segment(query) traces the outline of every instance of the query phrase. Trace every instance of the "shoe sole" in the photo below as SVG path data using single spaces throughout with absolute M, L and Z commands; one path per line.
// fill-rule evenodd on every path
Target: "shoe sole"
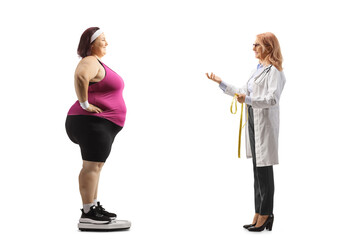
M 106 224 L 100 224 L 82 223 L 78 223 L 78 227 L 80 231 L 109 231 L 126 230 L 130 228 L 131 227 L 131 223 L 130 221 L 122 220 L 116 220 Z

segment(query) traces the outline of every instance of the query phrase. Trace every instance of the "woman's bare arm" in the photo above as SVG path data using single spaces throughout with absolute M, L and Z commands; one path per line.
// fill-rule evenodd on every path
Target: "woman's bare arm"
M 78 65 L 75 71 L 74 81 L 76 94 L 78 99 L 81 103 L 87 101 L 88 99 L 88 88 L 90 80 L 96 77 L 97 75 L 99 70 L 99 66 L 96 58 L 92 56 L 88 56 L 88 57 L 83 58 Z M 94 112 L 102 112 L 102 110 L 93 105 L 90 104 L 89 109 L 88 107 L 87 111 Z

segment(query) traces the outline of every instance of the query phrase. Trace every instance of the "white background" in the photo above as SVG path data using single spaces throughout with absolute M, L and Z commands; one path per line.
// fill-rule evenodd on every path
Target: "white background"
M 342 18 L 336 1 L 147 1 L 82 1 L 2 1 L 0 6 L 1 86 L 0 100 L 1 106 L 1 188 L 0 233 L 1 239 L 151 239 L 237 239 L 284 239 L 315 236 L 331 238 L 340 236 L 341 206 L 341 137 L 340 111 L 342 35 L 340 25 Z M 73 83 L 73 73 L 79 61 L 76 52 L 79 39 L 84 30 L 95 25 L 102 28 L 109 44 L 103 62 L 122 76 L 125 82 L 124 98 L 128 109 L 125 127 L 116 138 L 112 151 L 102 172 L 98 197 L 106 209 L 117 213 L 119 218 L 132 221 L 131 231 L 104 233 L 78 232 L 77 223 L 80 216 L 81 200 L 78 190 L 78 176 L 82 163 L 79 147 L 68 140 L 64 125 L 67 112 L 76 99 Z M 237 148 L 239 116 L 229 114 L 231 98 L 223 93 L 216 84 L 205 77 L 205 72 L 214 72 L 227 82 L 240 86 L 246 82 L 249 73 L 257 64 L 252 48 L 256 34 L 271 31 L 279 38 L 284 59 L 283 66 L 287 80 L 281 100 L 280 149 L 280 165 L 274 167 L 275 179 L 274 231 L 257 234 L 243 230 L 242 225 L 252 222 L 254 210 L 252 161 L 245 158 L 244 139 L 241 159 L 237 159 Z

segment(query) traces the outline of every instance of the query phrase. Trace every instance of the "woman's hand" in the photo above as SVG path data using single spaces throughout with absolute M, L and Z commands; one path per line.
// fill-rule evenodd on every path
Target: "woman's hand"
M 212 73 L 211 72 L 210 77 L 208 73 L 206 73 L 206 76 L 210 79 L 218 83 L 219 85 L 222 81 L 221 78 Z
M 240 103 L 244 103 L 245 101 L 245 99 L 246 95 L 244 94 L 238 94 L 237 99 L 238 102 Z
M 103 112 L 101 109 L 91 104 L 89 104 L 89 107 L 85 110 L 89 112 L 94 112 L 99 113 Z

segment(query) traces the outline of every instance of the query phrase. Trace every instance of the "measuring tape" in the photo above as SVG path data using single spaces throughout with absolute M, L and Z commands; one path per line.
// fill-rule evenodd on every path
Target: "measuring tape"
M 242 127 L 243 110 L 243 105 L 245 104 L 241 103 L 241 109 L 240 122 L 239 133 L 238 150 L 238 158 L 240 158 L 241 141 L 241 131 L 243 127 L 245 127 L 246 124 L 248 119 L 248 110 L 247 113 L 247 118 L 245 123 Z M 235 94 L 232 101 L 231 105 L 230 110 L 232 114 L 236 114 L 237 112 L 237 100 L 238 94 Z M 233 107 L 235 101 L 235 112 L 233 112 Z

